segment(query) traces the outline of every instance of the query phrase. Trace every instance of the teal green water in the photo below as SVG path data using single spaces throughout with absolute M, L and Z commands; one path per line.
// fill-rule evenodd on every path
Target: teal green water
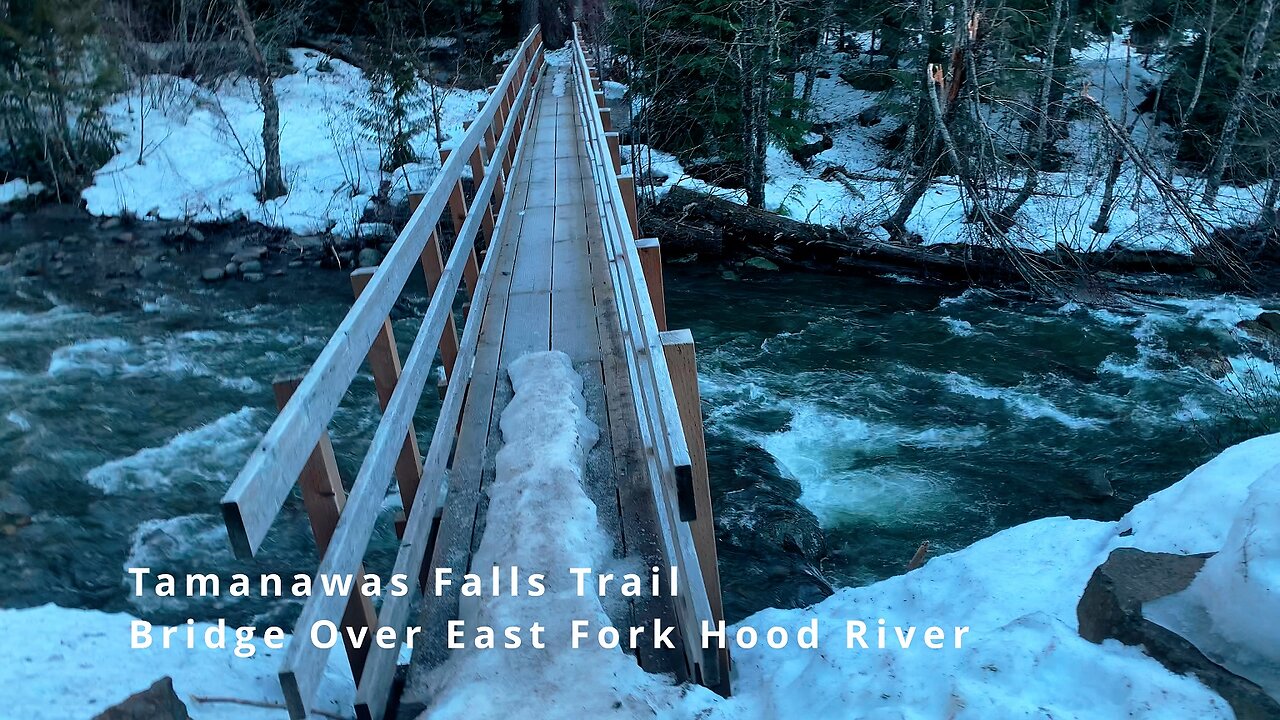
M 959 294 L 886 280 L 760 274 L 725 281 L 718 271 L 668 269 L 668 304 L 672 327 L 689 326 L 697 343 L 729 614 L 740 617 L 764 604 L 800 604 L 821 597 L 823 585 L 863 584 L 900 573 L 923 541 L 934 554 L 953 551 L 1006 527 L 1049 515 L 1115 519 L 1148 494 L 1170 485 L 1224 446 L 1258 431 L 1255 425 L 1232 418 L 1240 406 L 1207 371 L 1211 358 L 1232 358 L 1237 375 L 1274 378 L 1274 367 L 1244 359 L 1246 339 L 1233 326 L 1258 314 L 1258 302 L 1231 298 L 1178 301 L 1120 311 L 1008 301 L 978 290 Z M 1111 498 L 1097 489 L 1107 483 L 1115 490 Z
M 1247 428 L 1218 417 L 1227 400 L 1219 383 L 1198 370 L 1206 357 L 1243 355 L 1234 322 L 1257 314 L 1258 303 L 1223 298 L 1172 303 L 1131 313 L 1017 303 L 976 291 L 960 295 L 885 281 L 764 274 L 730 282 L 711 269 L 668 267 L 668 303 L 672 326 L 692 327 L 698 347 L 726 602 L 731 619 L 767 606 L 812 603 L 832 586 L 866 583 L 900 572 L 923 540 L 937 553 L 952 551 L 1007 526 L 1049 515 L 1114 518 L 1151 491 L 1167 486 Z M 128 611 L 166 622 L 225 615 L 230 621 L 287 620 L 298 608 L 245 600 L 130 599 L 123 568 L 137 564 L 168 572 L 311 572 L 315 563 L 303 512 L 290 500 L 259 560 L 241 564 L 230 556 L 217 502 L 274 415 L 269 381 L 305 369 L 349 307 L 349 287 L 342 273 L 310 273 L 265 283 L 206 287 L 177 276 L 108 306 L 91 289 L 26 279 L 0 291 L 0 572 L 0 605 L 60 604 Z M 379 416 L 371 381 L 362 375 L 331 427 L 343 472 L 351 478 Z M 399 503 L 392 494 L 384 504 L 369 566 L 386 568 L 394 543 L 391 522 Z M 423 299 L 411 296 L 398 311 L 396 328 L 404 349 L 410 343 Z M 418 412 L 422 442 L 434 421 L 435 401 L 428 397 Z M 1098 497 L 1101 477 L 1115 487 L 1114 497 Z

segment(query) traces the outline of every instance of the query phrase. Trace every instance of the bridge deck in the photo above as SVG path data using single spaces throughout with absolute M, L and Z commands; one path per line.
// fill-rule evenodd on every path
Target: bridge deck
M 485 529 L 486 488 L 494 473 L 494 457 L 502 442 L 498 419 L 512 396 L 506 368 L 522 354 L 552 349 L 566 352 L 583 378 L 588 415 L 601 429 L 600 441 L 587 458 L 587 493 L 597 505 L 600 523 L 613 538 L 616 552 L 648 564 L 661 564 L 655 504 L 640 456 L 638 422 L 626 365 L 598 207 L 571 91 L 556 95 L 553 67 L 541 83 L 522 158 L 510 175 L 505 221 L 489 250 L 496 265 L 493 286 L 471 311 L 483 313 L 475 364 L 450 473 L 449 494 L 442 513 L 432 566 L 452 568 L 456 577 L 467 570 Z M 445 659 L 444 624 L 458 615 L 457 583 L 454 595 L 428 599 L 422 610 L 423 642 L 418 643 L 400 707 L 410 713 L 430 699 L 428 672 Z M 625 608 L 630 617 L 612 618 L 619 625 L 641 624 L 659 616 L 671 625 L 674 614 L 669 598 L 646 598 Z M 678 671 L 680 648 L 673 652 L 642 651 L 640 665 L 655 672 Z

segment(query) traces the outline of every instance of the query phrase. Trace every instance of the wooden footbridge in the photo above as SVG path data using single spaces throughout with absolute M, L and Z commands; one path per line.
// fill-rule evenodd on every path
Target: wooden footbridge
M 501 439 L 498 420 L 512 393 L 505 370 L 524 353 L 552 349 L 566 352 L 583 377 L 589 417 L 601 428 L 601 440 L 588 457 L 586 489 L 620 556 L 648 565 L 678 567 L 678 594 L 634 599 L 615 625 L 642 625 L 660 617 L 680 633 L 675 651 L 639 650 L 640 667 L 728 692 L 728 655 L 699 643 L 701 625 L 723 619 L 692 338 L 688 331 L 666 331 L 658 242 L 638 236 L 634 178 L 624 171 L 598 76 L 586 56 L 577 29 L 568 65 L 548 66 L 538 28 L 522 42 L 456 147 L 441 153 L 442 168 L 432 189 L 413 198 L 413 214 L 379 267 L 352 273 L 356 302 L 304 377 L 276 382 L 280 413 L 222 500 L 232 546 L 241 558 L 258 554 L 280 509 L 298 485 L 320 553 L 319 575 L 361 574 L 368 545 L 393 477 L 404 507 L 396 528 L 401 540 L 393 570 L 419 589 L 437 568 L 451 568 L 455 578 L 475 570 L 470 562 L 484 532 L 504 532 L 486 524 L 486 492 Z M 320 621 L 402 639 L 409 624 L 422 626 L 408 667 L 397 667 L 402 648 L 344 641 L 357 688 L 356 709 L 360 718 L 408 717 L 429 706 L 432 696 L 430 670 L 448 659 L 444 628 L 460 609 L 455 581 L 453 595 L 413 592 L 403 597 L 385 596 L 378 608 L 356 591 L 349 597 L 314 594 L 305 602 L 279 675 L 291 716 L 309 716 L 331 651 L 316 647 L 305 630 Z M 365 361 L 372 372 L 383 413 L 349 493 L 339 475 L 326 428 Z M 432 296 L 412 345 L 402 362 L 390 324 L 391 309 L 419 267 Z M 439 419 L 425 444 L 412 419 L 428 386 L 440 393 Z

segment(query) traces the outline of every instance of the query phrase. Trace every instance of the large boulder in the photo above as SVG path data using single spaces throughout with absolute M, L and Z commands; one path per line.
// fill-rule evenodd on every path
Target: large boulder
M 1125 644 L 1144 648 L 1145 652 L 1174 673 L 1193 674 L 1230 704 L 1238 720 L 1266 720 L 1280 717 L 1280 705 L 1253 682 L 1228 671 L 1210 660 L 1190 642 L 1179 635 L 1147 619 L 1142 611 L 1144 605 L 1187 588 L 1212 554 L 1186 555 L 1147 552 L 1132 548 L 1121 548 L 1113 551 L 1105 562 L 1095 570 L 1077 607 L 1080 636 L 1098 644 L 1111 637 Z
M 184 703 L 177 695 L 173 687 L 172 678 L 166 676 L 157 681 L 147 689 L 135 694 L 118 704 L 97 715 L 93 720 L 191 720 Z

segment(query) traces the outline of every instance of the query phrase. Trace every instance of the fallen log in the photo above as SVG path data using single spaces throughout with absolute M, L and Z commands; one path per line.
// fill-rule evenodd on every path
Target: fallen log
M 810 224 L 677 186 L 660 203 L 643 208 L 641 224 L 645 234 L 661 238 L 664 258 L 673 259 L 695 254 L 706 260 L 742 260 L 752 257 L 763 257 L 784 268 L 841 274 L 900 274 L 932 283 L 1023 287 L 1026 283 L 1005 253 L 996 247 L 973 244 L 909 245 L 884 241 L 864 232 Z M 1096 286 L 1101 273 L 1111 289 L 1148 294 L 1165 294 L 1213 284 L 1214 276 L 1203 271 L 1213 266 L 1207 258 L 1162 251 L 1148 251 L 1122 248 L 1097 252 L 1079 252 L 1061 248 L 1045 253 L 1025 253 L 1048 266 L 1078 275 L 1080 286 Z M 1167 283 L 1149 278 L 1137 283 L 1116 274 L 1137 273 L 1173 276 Z

